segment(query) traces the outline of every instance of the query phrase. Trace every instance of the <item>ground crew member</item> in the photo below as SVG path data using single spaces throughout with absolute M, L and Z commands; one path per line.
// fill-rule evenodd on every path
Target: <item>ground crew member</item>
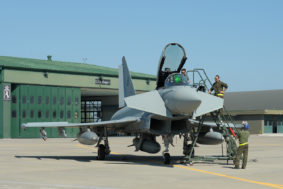
M 243 130 L 240 131 L 236 137 L 237 138 L 239 139 L 239 148 L 238 146 L 236 157 L 234 161 L 235 167 L 233 168 L 238 169 L 239 169 L 239 165 L 241 156 L 243 153 L 242 169 L 245 169 L 247 164 L 248 154 L 248 139 L 250 134 L 248 130 L 249 128 L 249 124 L 247 122 L 243 122 Z
M 188 83 L 190 83 L 190 81 L 185 68 L 184 67 L 181 71 L 181 74 L 186 78 Z
M 211 93 L 214 89 L 215 94 L 214 95 L 219 97 L 222 98 L 223 98 L 225 90 L 226 91 L 228 87 L 228 85 L 227 84 L 221 81 L 220 80 L 220 76 L 218 75 L 215 76 L 215 81 L 212 86 L 208 92 L 210 95 Z

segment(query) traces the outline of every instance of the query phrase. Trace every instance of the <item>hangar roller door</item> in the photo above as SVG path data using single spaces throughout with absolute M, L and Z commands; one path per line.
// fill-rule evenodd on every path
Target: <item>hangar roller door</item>
M 283 118 L 281 115 L 280 117 L 277 121 L 277 133 L 283 133 Z
M 283 116 L 279 115 L 275 115 L 271 116 L 265 116 L 264 133 L 283 133 Z
M 264 133 L 273 133 L 273 120 L 265 120 L 264 123 Z
M 22 123 L 31 122 L 56 122 L 65 121 L 75 123 L 80 122 L 81 118 L 81 101 L 80 103 L 81 95 L 80 88 L 51 87 L 49 86 L 23 85 L 17 85 L 13 86 L 12 93 L 12 117 L 11 132 L 12 138 L 29 138 L 40 137 L 39 128 L 29 128 L 28 131 L 24 131 L 20 126 Z M 59 137 L 57 129 L 53 128 L 54 129 L 48 128 L 46 130 L 49 137 L 54 138 Z M 75 137 L 79 130 L 75 128 L 70 128 L 66 129 L 67 137 Z

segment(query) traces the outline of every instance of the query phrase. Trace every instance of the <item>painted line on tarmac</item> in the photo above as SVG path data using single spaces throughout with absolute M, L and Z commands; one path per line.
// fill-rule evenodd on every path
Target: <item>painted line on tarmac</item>
M 186 169 L 189 170 L 203 173 L 213 175 L 227 178 L 240 181 L 251 183 L 255 184 L 262 185 L 275 188 L 283 189 L 283 185 L 274 184 L 270 183 L 266 183 L 257 181 L 250 180 L 237 177 L 226 175 L 214 172 L 207 171 L 205 170 L 197 169 L 181 165 L 174 164 L 171 166 L 178 168 Z M 87 146 L 81 144 L 77 144 L 78 147 L 88 149 L 95 150 L 93 149 L 97 150 L 97 148 L 95 148 Z M 111 154 L 118 155 L 122 155 L 122 154 L 114 152 L 111 152 Z
M 203 173 L 213 175 L 227 178 L 235 180 L 237 180 L 241 181 L 255 184 L 262 185 L 275 188 L 283 189 L 283 185 L 281 185 L 269 183 L 260 182 L 246 179 L 241 178 L 227 175 L 222 174 L 208 171 L 203 170 L 199 169 L 197 169 L 181 165 L 178 165 L 174 164 L 173 167 L 176 167 L 189 170 Z
M 77 144 L 75 145 L 81 148 L 89 149 L 97 151 L 97 148 L 95 147 L 90 147 L 85 145 L 79 144 Z

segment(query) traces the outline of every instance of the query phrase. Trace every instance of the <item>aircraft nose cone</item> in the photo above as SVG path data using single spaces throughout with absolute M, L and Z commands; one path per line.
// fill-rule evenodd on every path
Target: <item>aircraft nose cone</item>
M 193 89 L 186 87 L 180 87 L 171 91 L 167 94 L 165 96 L 165 100 L 164 98 L 167 107 L 171 112 L 173 114 L 180 114 L 191 115 L 198 107 L 201 103 L 201 101 L 198 97 L 197 99 L 196 93 Z

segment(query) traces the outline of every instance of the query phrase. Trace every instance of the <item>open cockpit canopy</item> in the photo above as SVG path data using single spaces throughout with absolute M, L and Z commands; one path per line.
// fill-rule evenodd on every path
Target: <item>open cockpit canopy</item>
M 184 65 L 187 59 L 185 50 L 180 44 L 176 43 L 168 43 L 170 44 L 166 45 L 161 55 L 161 57 L 159 63 L 157 77 L 157 88 L 164 87 L 164 83 L 166 79 L 170 74 L 175 73 L 179 73 Z

